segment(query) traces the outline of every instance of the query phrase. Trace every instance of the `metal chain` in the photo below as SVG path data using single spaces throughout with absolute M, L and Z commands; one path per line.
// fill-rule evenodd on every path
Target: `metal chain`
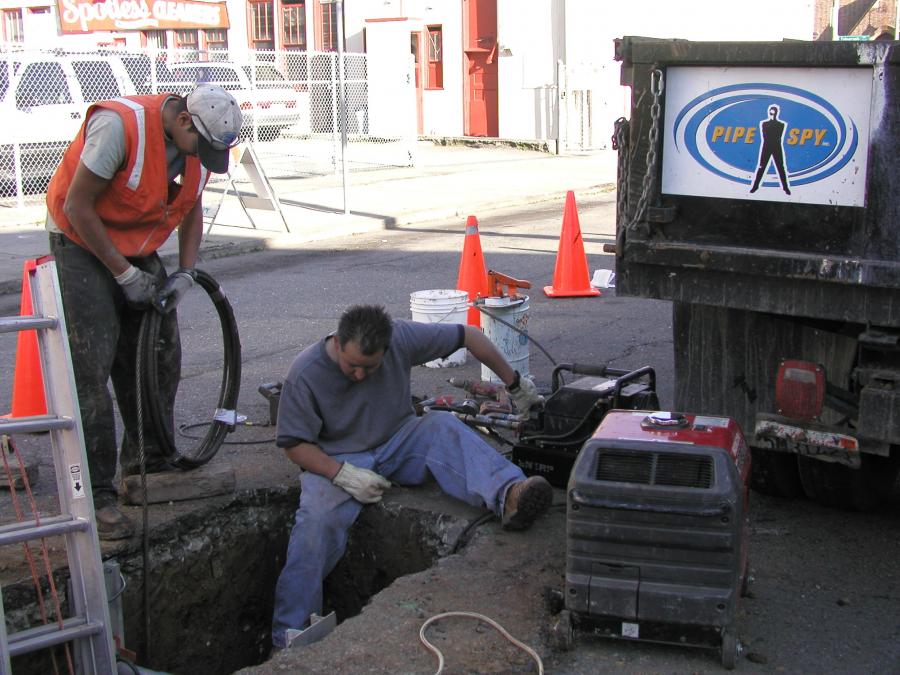
M 647 205 L 656 175 L 658 158 L 657 147 L 659 139 L 659 121 L 661 110 L 660 100 L 664 89 L 664 77 L 661 69 L 655 69 L 651 72 L 650 89 L 653 99 L 650 110 L 651 118 L 651 126 L 648 139 L 649 143 L 646 158 L 646 168 L 642 183 L 642 189 L 633 218 L 628 224 L 627 228 L 632 230 L 645 221 Z
M 628 201 L 629 160 L 628 151 L 630 126 L 627 118 L 621 117 L 614 122 L 614 133 L 612 137 L 612 148 L 618 152 L 617 157 L 617 228 L 626 221 Z

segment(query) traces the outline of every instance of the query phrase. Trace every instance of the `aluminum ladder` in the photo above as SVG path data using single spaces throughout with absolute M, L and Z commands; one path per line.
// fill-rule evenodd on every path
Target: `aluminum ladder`
M 1 587 L 0 592 L 0 675 L 11 675 L 11 657 L 72 641 L 75 666 L 86 675 L 116 673 L 115 649 L 110 627 L 110 615 L 98 538 L 81 420 L 55 262 L 50 260 L 39 263 L 29 276 L 34 316 L 0 317 L 0 333 L 36 329 L 39 355 L 43 373 L 48 415 L 0 419 L 0 434 L 30 433 L 46 431 L 50 433 L 60 509 L 59 515 L 0 526 L 0 546 L 64 534 L 70 575 L 69 618 L 7 634 Z

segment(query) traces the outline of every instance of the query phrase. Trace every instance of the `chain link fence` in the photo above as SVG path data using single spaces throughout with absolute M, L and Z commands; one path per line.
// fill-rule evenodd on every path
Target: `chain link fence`
M 67 145 L 77 134 L 88 108 L 93 102 L 129 95 L 168 92 L 187 94 L 198 83 L 216 84 L 230 91 L 240 105 L 243 113 L 242 139 L 252 144 L 262 169 L 270 179 L 318 176 L 340 173 L 346 160 L 348 170 L 414 165 L 416 132 L 414 117 L 397 116 L 412 123 L 371 124 L 370 109 L 390 109 L 392 101 L 408 101 L 409 93 L 381 85 L 373 86 L 367 54 L 344 53 L 341 72 L 338 53 L 330 52 L 274 51 L 242 51 L 239 58 L 227 51 L 165 50 L 129 51 L 25 51 L 0 45 L 0 196 L 0 204 L 7 206 L 39 203 Z M 341 110 L 346 109 L 346 146 L 342 143 Z
M 614 120 L 626 113 L 621 102 L 609 99 L 609 92 L 618 90 L 618 69 L 605 64 L 590 62 L 567 63 L 559 62 L 557 73 L 559 85 L 560 144 L 563 151 L 576 152 L 610 148 L 614 126 Z

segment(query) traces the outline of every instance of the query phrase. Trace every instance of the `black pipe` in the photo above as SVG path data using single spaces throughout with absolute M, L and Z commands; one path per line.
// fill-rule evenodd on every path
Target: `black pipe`
M 241 374 L 241 347 L 236 323 L 232 308 L 220 286 L 209 274 L 197 269 L 196 281 L 207 293 L 213 302 L 221 324 L 224 350 L 222 382 L 216 410 L 223 412 L 222 419 L 216 418 L 211 423 L 208 431 L 199 444 L 185 452 L 179 451 L 175 444 L 172 432 L 165 424 L 166 417 L 164 397 L 159 394 L 159 378 L 156 346 L 163 315 L 155 311 L 146 311 L 140 327 L 144 346 L 143 370 L 141 377 L 144 395 L 144 408 L 160 442 L 160 450 L 169 463 L 184 470 L 197 468 L 212 459 L 220 448 L 227 434 L 234 429 Z

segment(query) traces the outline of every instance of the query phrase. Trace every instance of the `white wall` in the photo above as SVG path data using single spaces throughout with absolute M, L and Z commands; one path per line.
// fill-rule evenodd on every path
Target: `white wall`
M 443 32 L 443 88 L 439 90 L 424 90 L 423 95 L 423 133 L 429 135 L 462 136 L 464 127 L 464 80 L 465 63 L 462 45 L 462 8 L 459 0 L 443 0 L 428 3 L 432 8 L 426 16 L 426 24 L 431 25 L 441 25 Z M 427 59 L 427 45 L 424 46 L 423 58 Z
M 370 23 L 367 32 L 367 42 L 370 47 L 368 58 L 368 131 L 373 135 L 391 137 L 407 137 L 416 127 L 415 88 L 410 82 L 413 67 L 409 49 L 410 30 L 418 30 L 417 22 L 409 20 L 398 20 Z
M 503 138 L 538 139 L 554 138 L 556 134 L 556 63 L 563 55 L 564 41 L 565 0 L 498 0 L 498 61 L 499 135 Z
M 565 47 L 563 59 L 571 66 L 595 73 L 593 123 L 598 128 L 594 135 L 611 136 L 615 118 L 630 115 L 630 91 L 619 84 L 620 64 L 614 60 L 614 39 L 628 35 L 650 37 L 718 41 L 779 41 L 785 38 L 811 40 L 814 24 L 814 0 L 754 0 L 740 5 L 726 0 L 638 0 L 634 2 L 599 3 L 594 0 L 567 0 L 565 10 Z
M 595 134 L 611 136 L 612 121 L 627 111 L 628 92 L 619 85 L 619 64 L 614 61 L 614 39 L 625 35 L 700 40 L 753 40 L 812 39 L 814 0 L 755 0 L 738 9 L 736 3 L 719 0 L 637 0 L 633 2 L 599 2 L 595 0 L 498 0 L 499 83 L 500 137 L 536 139 L 556 138 L 557 61 L 561 60 L 576 72 L 586 73 L 592 80 L 573 83 L 577 89 L 592 89 L 592 123 L 600 128 Z
M 640 0 L 633 2 L 599 3 L 594 0 L 567 0 L 567 39 L 595 51 L 601 56 L 612 58 L 612 39 L 626 35 L 697 40 L 732 41 L 781 40 L 785 38 L 811 40 L 814 26 L 814 0 L 756 0 L 740 3 L 729 0 Z
M 364 45 L 370 55 L 377 47 L 363 37 L 367 19 L 405 19 L 406 33 L 396 35 L 399 46 L 408 51 L 409 47 L 409 31 L 422 29 L 427 25 L 442 25 L 444 54 L 443 88 L 439 90 L 423 90 L 423 133 L 427 135 L 463 135 L 463 96 L 462 11 L 461 0 L 344 0 L 346 46 L 348 51 L 363 51 Z M 427 45 L 423 41 L 421 47 L 420 59 L 427 59 Z M 380 22 L 369 23 L 370 31 L 377 28 Z

